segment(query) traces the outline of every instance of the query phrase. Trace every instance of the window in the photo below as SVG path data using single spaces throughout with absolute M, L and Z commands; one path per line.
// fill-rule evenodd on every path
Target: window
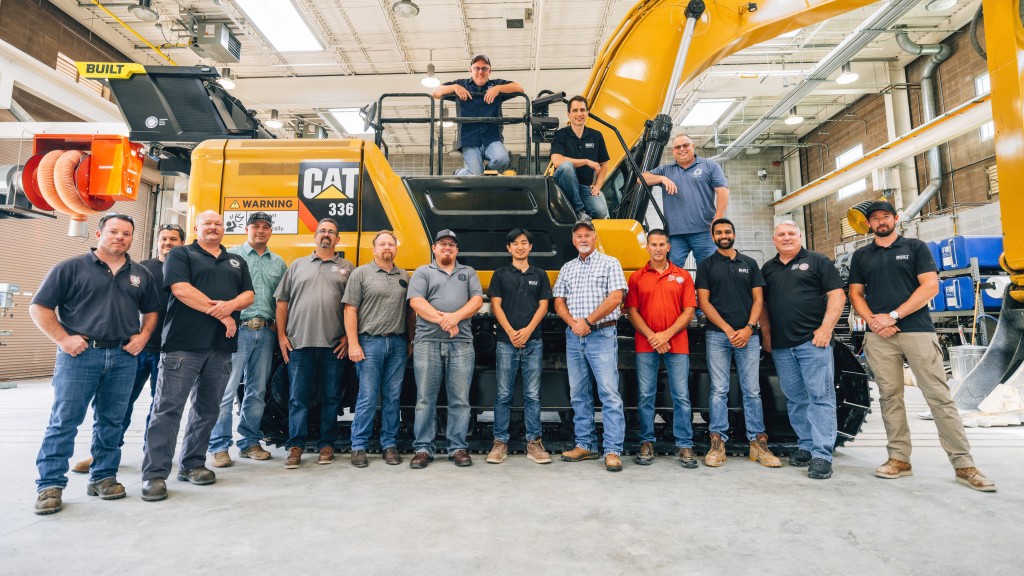
M 863 149 L 861 143 L 836 156 L 836 169 L 842 168 L 863 157 Z M 842 199 L 867 190 L 866 178 L 843 187 L 838 190 L 838 199 Z
M 991 92 L 991 87 L 990 76 L 988 72 L 976 77 L 974 81 L 976 96 L 982 96 Z M 994 138 L 994 122 L 990 121 L 979 127 L 979 140 L 983 142 Z
M 994 136 L 994 121 L 990 121 L 979 127 L 979 137 L 982 142 L 992 139 Z

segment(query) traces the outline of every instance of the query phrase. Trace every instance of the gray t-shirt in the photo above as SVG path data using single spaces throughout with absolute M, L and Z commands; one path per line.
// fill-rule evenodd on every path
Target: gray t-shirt
M 728 187 L 728 182 L 720 166 L 710 159 L 696 157 L 694 163 L 687 168 L 683 168 L 677 163 L 666 164 L 651 170 L 652 174 L 669 177 L 677 187 L 677 193 L 672 195 L 663 192 L 662 199 L 663 207 L 669 234 L 673 235 L 709 232 L 716 210 L 717 193 L 713 190 L 718 187 Z
M 284 274 L 275 293 L 275 298 L 280 301 L 288 302 L 288 312 L 286 334 L 293 348 L 336 347 L 344 333 L 342 296 L 354 265 L 336 254 L 328 260 L 321 260 L 314 252 L 311 256 L 296 259 Z
M 377 336 L 405 333 L 406 297 L 409 284 L 409 275 L 404 269 L 394 266 L 390 272 L 383 270 L 373 261 L 358 267 L 352 272 L 342 301 L 357 308 L 358 328 L 359 334 L 367 334 Z
M 456 263 L 450 276 L 435 263 L 418 267 L 411 278 L 407 298 L 422 297 L 437 310 L 443 312 L 453 312 L 459 310 L 473 297 L 483 295 L 482 286 L 474 268 Z M 467 319 L 459 323 L 459 333 L 454 339 L 437 324 L 417 316 L 414 342 L 425 341 L 472 341 L 471 319 Z

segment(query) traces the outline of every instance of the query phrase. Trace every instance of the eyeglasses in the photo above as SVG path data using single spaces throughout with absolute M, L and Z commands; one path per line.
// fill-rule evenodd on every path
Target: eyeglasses
M 678 145 L 672 146 L 672 150 L 676 150 L 689 148 L 692 147 L 692 144 L 680 144 L 682 145 Z
M 458 246 L 456 243 L 448 242 L 437 242 L 437 246 L 439 246 L 445 248 L 456 248 L 456 250 Z
M 114 212 L 108 212 L 100 219 L 99 224 L 99 228 L 102 230 L 106 222 L 111 219 L 118 219 L 126 221 L 130 223 L 134 230 L 135 223 L 134 219 L 130 215 Z
M 476 72 L 486 72 L 491 70 L 492 69 L 488 66 L 472 66 L 471 69 L 472 70 Z
M 316 235 L 320 235 L 337 236 L 338 232 L 334 230 L 324 229 L 320 229 L 316 230 Z

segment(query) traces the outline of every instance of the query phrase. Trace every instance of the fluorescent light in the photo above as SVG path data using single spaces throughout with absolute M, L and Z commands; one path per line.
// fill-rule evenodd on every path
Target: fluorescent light
M 796 107 L 795 107 L 791 108 L 790 114 L 786 119 L 785 117 L 784 123 L 788 125 L 796 125 L 802 123 L 805 118 L 797 114 Z
M 427 71 L 427 75 L 421 79 L 421 85 L 428 88 L 434 88 L 438 87 L 441 83 L 439 79 L 435 75 L 435 65 L 431 62 L 428 66 Z
M 396 16 L 404 18 L 412 18 L 418 15 L 420 11 L 419 7 L 415 3 L 410 0 L 400 0 L 394 3 L 392 7 L 393 12 Z
M 341 108 L 339 109 L 329 109 L 328 111 L 335 119 L 345 132 L 351 135 L 359 135 L 372 134 L 374 131 L 370 128 L 364 128 L 365 124 L 364 118 L 360 117 L 358 108 Z
M 736 99 L 729 98 L 727 99 L 707 99 L 699 100 L 680 123 L 681 126 L 709 126 L 715 124 L 720 117 L 730 108 Z
M 235 0 L 235 1 L 261 33 L 273 46 L 278 52 L 323 51 L 324 48 L 291 0 Z
M 836 79 L 836 83 L 843 85 L 855 82 L 859 77 L 858 73 L 852 71 L 850 63 L 847 63 L 842 66 L 842 72 Z
M 279 129 L 283 127 L 283 123 L 279 119 L 279 115 L 278 110 L 272 108 L 271 113 L 271 117 L 265 123 L 265 127 L 272 129 Z
M 953 7 L 957 2 L 957 0 L 932 0 L 924 7 L 928 11 L 941 11 L 946 10 Z
M 230 90 L 235 88 L 236 84 L 231 77 L 231 73 L 229 68 L 223 68 L 220 73 L 222 75 L 217 79 L 217 83 L 226 90 Z

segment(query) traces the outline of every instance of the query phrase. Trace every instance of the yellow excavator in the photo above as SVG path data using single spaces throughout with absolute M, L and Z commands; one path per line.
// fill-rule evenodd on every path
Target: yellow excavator
M 163 172 L 189 173 L 188 228 L 201 210 L 224 212 L 228 233 L 226 243 L 240 243 L 246 212 L 265 211 L 275 215 L 273 249 L 288 261 L 312 251 L 312 233 L 319 218 L 329 215 L 340 222 L 339 249 L 357 265 L 371 260 L 371 238 L 380 229 L 395 229 L 401 242 L 396 264 L 410 270 L 431 261 L 430 237 L 441 228 L 456 230 L 464 247 L 459 259 L 477 269 L 485 288 L 494 270 L 508 262 L 502 237 L 512 227 L 530 228 L 535 238 L 533 261 L 554 279 L 560 266 L 574 255 L 569 236 L 576 215 L 552 179 L 541 174 L 501 177 L 397 176 L 379 144 L 384 125 L 381 109 L 371 110 L 365 119 L 378 130 L 377 144 L 357 139 L 273 139 L 246 108 L 217 84 L 215 68 L 145 67 L 108 80 L 131 130 L 131 140 L 150 144 Z M 596 221 L 598 249 L 619 259 L 628 275 L 646 262 L 642 221 L 651 203 L 651 193 L 636 176 L 659 162 L 673 126 L 669 112 L 676 91 L 703 70 L 736 51 L 873 3 L 869 0 L 764 0 L 760 2 L 681 0 L 643 0 L 628 13 L 601 50 L 583 93 L 590 103 L 592 127 L 604 133 L 611 159 L 604 189 L 614 218 Z M 1021 111 L 1022 82 L 1016 71 L 1024 62 L 1024 34 L 1021 27 L 1020 0 L 984 0 L 986 32 L 988 47 L 1004 214 L 1022 213 L 1011 182 L 1024 177 Z M 565 366 L 563 328 L 554 317 L 546 319 L 542 406 L 561 415 L 561 423 L 545 423 L 545 444 L 554 451 L 572 448 L 571 417 Z M 840 343 L 835 348 L 839 446 L 855 437 L 869 412 L 868 378 L 851 351 Z M 484 451 L 490 446 L 487 425 L 474 417 L 494 406 L 494 319 L 484 313 L 473 320 L 478 363 L 471 396 L 474 413 L 471 435 Z M 766 429 L 778 454 L 793 450 L 795 441 L 769 354 L 763 357 L 761 374 Z M 1021 364 L 1019 298 L 1024 301 L 1024 272 L 1012 272 L 1014 283 L 989 354 L 976 372 L 997 361 L 996 350 Z M 703 357 L 703 329 L 691 325 L 691 400 L 707 422 L 709 380 Z M 287 380 L 282 369 L 275 376 L 263 429 L 272 441 L 283 442 L 287 412 Z M 630 325 L 620 324 L 621 387 L 627 408 L 637 406 Z M 1006 225 L 1007 270 L 1024 270 L 1024 237 Z M 741 400 L 734 384 L 729 402 L 733 438 L 744 438 Z M 560 95 L 533 100 L 523 120 L 532 125 Z M 415 387 L 410 374 L 403 392 L 403 421 L 410 429 Z M 657 409 L 667 412 L 672 406 L 666 384 L 660 382 Z M 670 430 L 659 429 L 659 451 L 671 452 Z M 893 10 L 908 10 L 917 0 L 893 0 Z M 627 451 L 636 439 L 635 426 L 627 429 Z M 354 386 L 349 385 L 346 404 L 354 403 Z M 969 378 L 963 389 L 982 389 Z M 694 439 L 702 444 L 699 426 Z

